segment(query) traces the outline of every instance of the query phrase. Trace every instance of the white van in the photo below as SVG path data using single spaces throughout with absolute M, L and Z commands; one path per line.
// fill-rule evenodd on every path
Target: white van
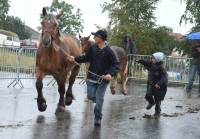
M 3 44 L 4 46 L 7 39 L 7 36 L 3 34 L 0 34 L 0 47 L 3 47 Z
M 20 41 L 18 37 L 11 36 L 7 36 L 5 43 L 6 47 L 7 46 L 20 47 Z

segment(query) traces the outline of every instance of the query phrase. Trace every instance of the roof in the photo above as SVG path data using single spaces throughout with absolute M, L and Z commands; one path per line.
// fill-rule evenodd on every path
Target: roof
M 175 33 L 172 32 L 168 34 L 173 37 L 177 40 L 179 41 L 184 39 L 185 36 L 179 33 Z
M 31 36 L 30 39 L 34 40 L 38 40 L 40 35 L 40 33 L 28 26 L 25 26 L 25 29 L 30 32 Z
M 15 33 L 10 31 L 5 31 L 7 30 L 0 29 L 0 34 L 1 34 L 8 36 L 12 36 L 17 37 L 19 36 Z

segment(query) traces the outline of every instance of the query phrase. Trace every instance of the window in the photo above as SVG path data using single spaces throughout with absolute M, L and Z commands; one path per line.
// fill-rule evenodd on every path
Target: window
M 12 37 L 8 36 L 7 39 L 8 40 L 12 41 Z

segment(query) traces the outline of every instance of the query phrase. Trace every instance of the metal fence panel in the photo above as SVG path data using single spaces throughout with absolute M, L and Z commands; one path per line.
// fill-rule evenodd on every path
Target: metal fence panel
M 21 87 L 24 87 L 23 86 L 20 80 L 23 79 L 35 79 L 35 67 L 36 55 L 37 49 L 35 48 L 20 48 L 4 46 L 1 46 L 0 49 L 0 79 L 13 79 L 13 80 L 9 85 L 9 86 L 12 84 L 20 84 Z M 77 77 L 82 78 L 84 78 L 86 74 L 86 69 L 84 64 L 81 65 L 80 71 Z M 44 78 L 52 78 L 52 76 L 47 76 Z
M 188 83 L 188 79 L 190 70 L 191 58 L 178 58 L 167 56 L 164 61 L 164 66 L 168 74 L 169 82 L 173 82 Z M 128 72 L 128 78 L 141 79 L 147 79 L 147 75 L 148 73 L 146 69 L 140 64 L 134 61 L 137 60 L 143 59 L 150 60 L 151 58 L 151 56 L 147 55 L 137 55 L 133 54 L 135 55 L 128 55 L 128 67 L 129 65 Z M 196 85 L 198 82 L 198 76 L 196 76 L 194 82 Z
M 13 79 L 13 82 L 16 83 L 20 82 L 20 79 L 35 79 L 35 61 L 37 48 L 23 48 L 15 47 L 1 46 L 0 49 L 0 79 Z M 182 58 L 166 57 L 164 64 L 165 67 L 168 73 L 169 81 L 172 82 L 176 82 L 187 83 L 188 81 L 188 77 L 190 68 L 191 58 Z M 145 59 L 150 61 L 151 57 L 152 56 L 146 55 L 137 55 L 133 54 L 135 55 L 128 55 L 128 78 L 141 79 L 146 80 L 148 72 L 144 68 L 143 66 L 135 62 L 135 60 Z M 86 68 L 85 64 L 82 64 L 81 67 L 80 71 L 77 77 L 80 78 L 85 78 L 86 74 Z M 196 83 L 198 83 L 198 78 L 196 75 L 195 82 Z M 51 78 L 51 76 L 47 76 L 47 78 Z

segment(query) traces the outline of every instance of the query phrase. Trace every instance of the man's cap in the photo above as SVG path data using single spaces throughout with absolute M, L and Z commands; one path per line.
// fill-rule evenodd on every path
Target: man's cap
M 92 32 L 91 34 L 97 37 L 99 37 L 104 40 L 107 40 L 107 32 L 104 30 L 99 30 L 96 32 Z

